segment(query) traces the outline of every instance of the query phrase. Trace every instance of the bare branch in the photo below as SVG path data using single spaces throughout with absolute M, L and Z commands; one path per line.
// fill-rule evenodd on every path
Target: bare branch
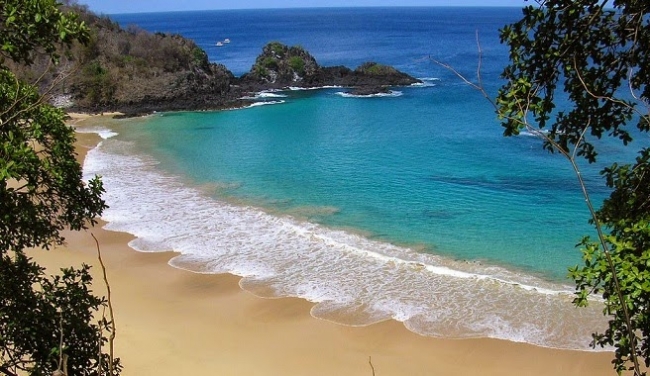
M 480 42 L 478 28 L 475 32 L 475 37 L 476 39 L 478 56 L 477 71 L 476 73 L 478 85 L 479 87 L 483 88 L 482 80 L 481 75 L 482 65 L 483 53 Z
M 63 366 L 64 360 L 63 362 L 64 354 L 63 356 L 64 340 L 63 319 L 63 314 L 61 310 L 59 308 L 59 329 L 60 333 L 59 344 L 59 359 L 58 364 L 57 371 L 63 371 Z
M 16 86 L 16 93 L 15 97 L 17 98 L 10 106 L 7 110 L 0 114 L 0 118 L 1 118 L 8 113 L 19 103 L 23 102 L 26 96 L 19 98 L 20 86 L 20 82 L 14 74 L 15 88 Z M 21 114 L 25 112 L 34 108 L 42 103 L 42 97 L 30 106 L 23 110 L 19 111 L 15 114 L 7 119 L 3 119 L 3 124 L 7 122 L 11 121 L 16 118 Z M 36 83 L 40 82 L 46 74 L 50 67 L 52 62 L 49 62 L 47 67 L 41 74 L 36 81 Z
M 371 368 L 372 374 L 372 376 L 375 376 L 375 369 L 372 363 L 371 355 L 370 357 L 369 355 L 369 359 L 368 361 Z
M 109 311 L 110 324 L 111 328 L 111 333 L 109 336 L 109 372 L 112 376 L 114 367 L 114 342 L 116 335 L 116 326 L 115 322 L 111 296 L 111 290 L 109 282 L 107 276 L 106 268 L 101 256 L 101 253 L 99 243 L 97 239 L 92 232 L 91 235 L 95 241 L 97 250 L 98 258 L 102 271 L 103 275 L 103 279 L 107 289 L 107 299 Z
M 578 140 L 575 145 L 573 152 L 571 156 L 571 160 L 576 158 L 576 154 L 579 146 L 582 142 L 586 133 L 589 128 L 591 124 L 591 119 L 589 119 L 587 123 L 584 127 L 580 134 L 580 136 Z
M 101 318 L 98 323 L 99 332 L 100 336 L 100 340 L 98 344 L 98 356 L 97 375 L 101 375 L 102 365 L 102 350 L 103 344 L 101 340 L 103 336 L 104 331 L 103 320 L 105 320 L 106 314 L 106 309 L 105 305 L 103 308 L 102 306 L 102 314 Z
M 431 57 L 430 56 L 430 60 L 435 63 L 447 69 L 453 73 L 458 77 L 464 82 L 472 87 L 477 90 L 483 92 L 482 88 L 476 84 L 470 81 L 463 75 L 450 65 L 446 63 L 444 63 Z
M 23 103 L 27 94 L 25 96 L 19 97 L 20 87 L 21 87 L 20 82 L 17 77 L 14 76 L 15 83 L 17 91 L 15 97 L 17 98 L 4 112 L 0 113 L 0 125 L 4 124 L 18 118 L 23 114 L 30 111 L 43 104 L 44 101 L 48 94 L 59 84 L 75 72 L 75 69 L 69 69 L 62 72 L 52 81 L 44 91 L 42 95 L 40 95 L 38 100 L 33 102 L 30 106 L 18 111 L 6 119 L 1 118 L 11 112 L 19 103 Z M 45 76 L 51 67 L 52 63 L 50 60 L 47 66 L 33 84 L 35 87 Z
M 594 93 L 589 89 L 582 76 L 578 68 L 576 59 L 574 56 L 574 68 L 576 72 L 578 78 L 584 90 L 591 96 L 596 99 L 607 101 L 614 103 L 619 104 L 630 109 L 637 114 L 642 118 L 650 122 L 650 119 L 647 119 L 648 114 L 645 114 L 639 111 L 633 106 L 631 106 L 627 103 L 621 100 L 616 99 L 612 97 L 598 95 Z M 629 82 L 630 91 L 633 97 L 638 100 L 645 104 L 642 100 L 638 99 L 633 92 L 630 80 Z M 629 75 L 629 77 L 631 76 L 631 69 Z
M 8 376 L 18 376 L 18 375 L 5 367 L 4 366 L 0 366 L 0 372 Z

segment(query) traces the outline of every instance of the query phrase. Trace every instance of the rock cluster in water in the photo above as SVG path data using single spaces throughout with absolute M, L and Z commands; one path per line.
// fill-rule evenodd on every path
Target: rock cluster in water
M 250 89 L 280 89 L 288 87 L 312 87 L 337 86 L 353 88 L 358 92 L 373 94 L 386 92 L 388 86 L 405 86 L 420 82 L 420 81 L 392 67 L 370 62 L 365 63 L 353 70 L 344 66 L 324 67 L 320 66 L 312 55 L 302 48 L 297 46 L 289 47 L 277 42 L 273 42 L 266 45 L 261 53 L 257 58 L 250 72 L 241 77 L 241 84 Z

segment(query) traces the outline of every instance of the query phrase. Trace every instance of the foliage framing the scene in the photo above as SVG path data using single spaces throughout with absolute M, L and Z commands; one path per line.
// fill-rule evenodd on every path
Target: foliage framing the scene
M 501 40 L 510 46 L 510 63 L 502 74 L 508 81 L 499 92 L 496 105 L 507 136 L 518 134 L 525 127 L 544 138 L 544 147 L 567 157 L 576 171 L 592 214 L 592 221 L 599 233 L 596 243 L 587 237 L 582 240 L 584 265 L 570 269 L 570 275 L 576 282 L 576 306 L 586 305 L 590 294 L 602 295 L 605 303 L 604 314 L 610 318 L 608 328 L 594 334 L 592 346 L 615 346 L 614 368 L 619 372 L 629 369 L 636 375 L 646 374 L 641 370 L 642 360 L 647 368 L 650 363 L 650 153 L 648 146 L 650 81 L 650 2 L 643 0 L 606 1 L 600 0 L 538 0 L 538 6 L 525 6 L 522 20 L 501 29 Z M 598 152 L 593 140 L 604 136 L 618 138 L 627 146 L 638 148 L 638 157 L 634 163 L 627 165 L 614 164 L 601 172 L 612 192 L 599 211 L 593 208 L 576 161 L 581 157 L 592 163 L 597 160 Z M 560 96 L 567 95 L 567 107 L 555 108 Z
M 102 335 L 110 326 L 104 318 L 93 324 L 95 313 L 105 305 L 105 300 L 91 294 L 91 278 L 88 266 L 62 269 L 58 276 L 48 276 L 43 269 L 26 255 L 27 248 L 38 247 L 46 249 L 63 242 L 62 231 L 66 229 L 81 230 L 91 223 L 106 208 L 101 196 L 103 190 L 101 182 L 97 177 L 85 184 L 82 179 L 82 172 L 74 151 L 74 131 L 64 123 L 64 113 L 44 102 L 36 87 L 18 79 L 8 67 L 8 63 L 30 65 L 39 53 L 49 55 L 53 63 L 57 62 L 59 48 L 77 41 L 84 43 L 88 40 L 88 30 L 75 14 L 61 12 L 58 3 L 52 0 L 1 0 L 0 5 L 0 287 L 0 374 L 49 375 L 58 370 L 77 375 L 91 375 L 108 374 L 108 355 L 101 353 L 101 345 L 107 341 Z M 113 364 L 112 374 L 119 374 L 119 361 Z

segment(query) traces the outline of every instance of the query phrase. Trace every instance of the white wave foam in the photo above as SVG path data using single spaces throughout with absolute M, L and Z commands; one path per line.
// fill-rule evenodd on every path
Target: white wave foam
M 387 93 L 379 93 L 364 95 L 359 95 L 353 94 L 346 92 L 336 92 L 335 94 L 345 98 L 366 98 L 387 97 L 398 97 L 403 95 L 403 92 L 399 91 L 391 91 Z
M 539 138 L 549 133 L 549 131 L 545 129 L 541 129 L 541 130 L 530 131 L 526 130 L 522 130 L 519 134 L 520 136 L 529 137 L 535 137 Z
M 281 100 L 277 101 L 265 101 L 255 102 L 247 106 L 246 106 L 239 108 L 238 109 L 243 109 L 256 107 L 268 105 L 282 104 L 286 102 L 287 101 Z M 233 110 L 237 110 L 237 109 L 233 109 Z
M 475 337 L 491 337 L 552 347 L 586 349 L 591 339 L 591 328 L 602 324 L 601 305 L 592 303 L 589 308 L 576 310 L 566 288 L 496 267 L 455 261 L 368 239 L 361 236 L 286 217 L 273 216 L 255 208 L 235 206 L 208 198 L 200 189 L 186 186 L 180 178 L 162 173 L 153 159 L 146 156 L 134 156 L 138 149 L 127 142 L 111 139 L 89 152 L 84 167 L 86 176 L 102 175 L 106 192 L 105 198 L 109 206 L 104 215 L 108 229 L 133 233 L 137 238 L 130 244 L 136 249 L 149 252 L 173 250 L 182 254 L 169 261 L 171 265 L 205 273 L 230 273 L 242 276 L 241 287 L 261 296 L 295 296 L 317 303 L 312 310 L 313 316 L 350 325 L 366 325 L 391 318 L 403 322 L 411 330 L 423 335 L 460 338 Z
M 289 87 L 286 89 L 293 91 L 299 91 L 314 90 L 327 89 L 342 88 L 342 86 L 330 85 L 328 86 L 308 87 Z
M 118 135 L 119 134 L 109 129 L 101 127 L 77 127 L 76 126 L 75 131 L 79 133 L 92 133 L 97 134 L 104 140 L 114 137 Z
M 240 98 L 242 99 L 255 100 L 259 99 L 276 98 L 285 98 L 288 96 L 284 94 L 278 94 L 277 92 L 271 91 L 264 91 L 262 92 L 257 93 L 253 96 L 248 96 Z
M 419 88 L 428 87 L 434 87 L 438 85 L 428 82 L 420 82 L 418 83 L 414 83 L 409 86 L 414 87 L 421 87 Z
M 274 93 L 272 92 L 262 92 L 257 94 L 257 96 L 260 98 L 286 98 L 287 96 L 288 95 Z
M 410 85 L 410 86 L 415 87 L 433 87 L 438 85 L 434 82 L 440 81 L 440 79 L 438 78 L 432 78 L 426 77 L 424 78 L 418 78 L 421 82 Z

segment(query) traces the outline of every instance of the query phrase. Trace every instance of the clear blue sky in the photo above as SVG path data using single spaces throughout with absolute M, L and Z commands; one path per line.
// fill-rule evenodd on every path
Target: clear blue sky
M 524 0 L 403 0 L 399 1 L 391 0 L 77 0 L 82 4 L 87 4 L 91 10 L 97 13 L 112 14 L 146 12 L 180 11 L 193 10 L 232 9 L 290 8 L 311 7 L 385 6 L 511 6 L 522 7 L 526 4 Z

